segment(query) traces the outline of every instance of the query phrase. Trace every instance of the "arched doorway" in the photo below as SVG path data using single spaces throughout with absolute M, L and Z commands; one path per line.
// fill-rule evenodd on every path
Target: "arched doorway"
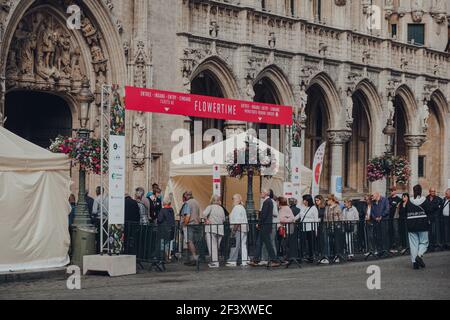
M 277 105 L 281 104 L 281 100 L 277 93 L 275 89 L 275 84 L 268 77 L 262 77 L 254 86 L 254 90 L 255 94 L 254 98 L 254 102 L 273 104 Z M 267 137 L 259 137 L 266 143 L 282 152 L 281 148 L 284 144 L 283 143 L 283 137 L 282 130 L 281 126 L 277 125 L 263 124 L 257 124 L 256 129 L 257 133 L 260 134 L 260 130 L 267 130 Z M 273 136 L 274 131 L 278 129 L 278 136 Z M 264 141 L 265 138 L 268 141 Z M 278 139 L 278 141 L 275 140 Z
M 312 168 L 316 151 L 323 143 L 327 141 L 328 130 L 330 129 L 328 113 L 329 108 L 325 99 L 325 95 L 320 85 L 314 83 L 307 91 L 308 97 L 308 103 L 306 108 L 307 124 L 305 142 L 305 165 L 310 168 Z M 330 188 L 331 172 L 330 161 L 331 157 L 329 143 L 326 150 L 326 159 L 324 159 L 324 164 L 320 186 L 320 192 L 323 194 L 327 194 Z
M 211 71 L 205 70 L 198 74 L 191 82 L 191 94 L 215 97 L 220 98 L 224 98 L 224 94 L 217 78 Z M 191 117 L 192 120 L 190 128 L 191 134 L 191 140 L 194 144 L 194 121 L 202 121 L 202 136 L 208 129 L 217 129 L 223 132 L 224 128 L 225 121 L 223 120 L 215 119 L 199 118 Z M 207 142 L 203 142 L 203 148 L 210 144 Z
M 419 182 L 425 190 L 433 187 L 440 191 L 443 163 L 443 130 L 443 122 L 439 116 L 438 110 L 438 106 L 435 99 L 431 99 L 428 105 L 429 109 L 428 128 L 426 134 L 427 137 L 426 141 L 419 150 L 419 160 L 418 165 L 419 173 L 418 171 Z
M 9 130 L 27 140 L 44 148 L 48 148 L 53 140 L 59 135 L 72 136 L 72 114 L 67 101 L 60 97 L 49 93 L 30 91 L 11 91 L 6 96 L 5 112 L 7 120 L 4 126 Z
M 344 151 L 344 190 L 346 194 L 357 194 L 359 195 L 369 193 L 369 183 L 367 179 L 367 173 L 366 166 L 369 160 L 370 154 L 370 147 L 371 143 L 370 138 L 370 118 L 368 110 L 368 100 L 362 90 L 357 90 L 353 96 L 353 112 L 352 139 L 345 144 Z

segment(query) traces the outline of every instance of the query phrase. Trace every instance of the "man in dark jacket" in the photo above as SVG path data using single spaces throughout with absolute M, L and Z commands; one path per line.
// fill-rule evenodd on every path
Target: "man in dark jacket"
M 249 264 L 253 266 L 257 266 L 256 261 L 259 261 L 261 257 L 262 249 L 263 244 L 265 246 L 269 256 L 270 261 L 268 266 L 276 267 L 281 265 L 276 261 L 276 256 L 271 240 L 271 234 L 273 226 L 273 215 L 274 205 L 272 200 L 269 196 L 269 190 L 261 190 L 261 196 L 263 203 L 263 205 L 260 213 L 259 220 L 257 227 L 259 231 L 260 241 L 260 247 L 257 251 L 257 255 L 254 262 Z
M 431 221 L 430 230 L 430 246 L 429 250 L 434 251 L 440 249 L 441 239 L 440 221 L 441 223 L 440 215 L 442 203 L 442 199 L 438 197 L 435 188 L 430 188 L 429 194 L 426 198 L 430 206 L 430 223 Z
M 389 232 L 388 234 L 389 226 L 388 227 L 389 219 L 389 202 L 387 198 L 381 196 L 380 192 L 375 192 L 372 197 L 373 199 L 371 211 L 371 220 L 374 221 L 374 228 L 375 242 L 377 246 L 378 254 L 380 256 L 386 255 L 389 248 Z
M 400 247 L 399 226 L 399 220 L 394 218 L 399 205 L 402 201 L 401 197 L 398 196 L 396 187 L 392 187 L 390 190 L 390 197 L 388 198 L 389 206 L 389 236 L 391 240 L 390 247 L 393 250 L 390 252 L 394 253 Z
M 140 221 L 140 214 L 138 204 L 135 200 L 131 198 L 131 196 L 127 194 L 125 197 L 125 221 L 128 222 L 135 223 L 139 223 Z

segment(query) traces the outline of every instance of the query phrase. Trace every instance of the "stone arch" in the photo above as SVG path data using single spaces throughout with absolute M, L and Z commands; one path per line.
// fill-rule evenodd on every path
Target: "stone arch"
M 405 115 L 406 129 L 406 134 L 414 134 L 419 133 L 419 129 L 416 123 L 416 116 L 418 108 L 416 100 L 413 91 L 405 84 L 400 85 L 395 92 L 395 97 L 398 97 L 402 101 L 403 114 Z
M 210 57 L 201 62 L 192 73 L 190 77 L 191 82 L 200 74 L 205 71 L 209 72 L 214 76 L 222 91 L 225 98 L 233 99 L 237 99 L 240 95 L 239 94 L 239 88 L 237 84 L 236 78 L 231 70 L 225 62 L 219 57 L 213 56 L 215 57 Z
M 329 75 L 325 72 L 321 72 L 312 78 L 308 85 L 308 90 L 314 86 L 318 87 L 323 95 L 325 101 L 327 105 L 326 111 L 329 125 L 330 123 L 330 128 L 338 128 L 344 125 L 339 121 L 340 119 L 339 115 L 340 115 L 342 109 L 342 105 L 340 97 L 335 85 L 333 81 Z
M 253 85 L 259 82 L 261 79 L 266 78 L 271 82 L 276 95 L 279 100 L 278 103 L 282 105 L 294 105 L 294 97 L 292 89 L 288 79 L 280 68 L 275 65 L 270 65 L 262 70 L 254 80 Z
M 121 85 L 125 85 L 126 79 L 126 60 L 118 31 L 109 14 L 107 9 L 102 1 L 92 0 L 85 0 L 76 2 L 98 30 L 102 38 L 109 41 L 102 41 L 102 48 L 104 48 L 105 54 L 107 59 L 109 75 L 106 81 Z M 33 0 L 21 0 L 10 13 L 10 17 L 4 33 L 4 38 L 3 45 L 0 49 L 0 57 L 7 57 L 9 52 L 14 35 L 21 20 L 34 5 L 39 5 L 39 1 Z M 0 69 L 0 74 L 5 75 L 6 71 L 6 62 L 4 59 Z M 65 10 L 59 12 L 63 15 Z M 90 83 L 94 87 L 95 83 Z M 82 31 L 77 31 L 76 34 Z M 50 7 L 57 7 L 52 5 Z

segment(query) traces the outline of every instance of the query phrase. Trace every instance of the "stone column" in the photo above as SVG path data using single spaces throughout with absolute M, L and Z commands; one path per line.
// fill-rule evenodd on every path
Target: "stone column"
M 419 183 L 418 167 L 419 153 L 419 148 L 425 143 L 426 139 L 426 135 L 405 135 L 405 142 L 408 147 L 409 160 L 411 167 L 411 174 L 409 186 L 410 193 L 412 194 L 413 187 Z
M 344 144 L 350 140 L 352 133 L 350 130 L 347 129 L 343 130 L 328 130 L 328 140 L 330 144 L 331 148 L 331 177 L 335 176 L 338 177 L 343 177 L 343 150 Z M 335 192 L 336 188 L 336 182 L 332 179 L 330 187 L 330 192 Z

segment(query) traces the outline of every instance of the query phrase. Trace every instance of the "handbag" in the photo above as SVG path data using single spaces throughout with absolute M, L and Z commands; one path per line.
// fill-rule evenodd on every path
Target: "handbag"
M 282 238 L 286 238 L 286 227 L 284 226 L 280 226 L 278 229 L 278 235 Z

